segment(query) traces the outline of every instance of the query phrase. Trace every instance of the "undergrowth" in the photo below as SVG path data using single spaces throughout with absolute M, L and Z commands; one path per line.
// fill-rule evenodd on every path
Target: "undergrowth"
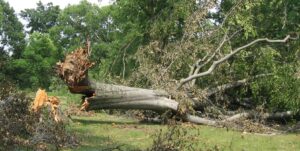
M 45 107 L 41 111 L 37 113 L 30 110 L 32 99 L 28 98 L 25 94 L 17 92 L 13 85 L 8 82 L 1 82 L 0 85 L 0 126 L 1 124 L 0 133 L 0 150 L 18 150 L 22 149 L 31 150 L 58 150 L 64 147 L 71 147 L 79 144 L 75 137 L 66 130 L 66 123 L 62 122 L 56 123 L 51 115 L 51 110 Z

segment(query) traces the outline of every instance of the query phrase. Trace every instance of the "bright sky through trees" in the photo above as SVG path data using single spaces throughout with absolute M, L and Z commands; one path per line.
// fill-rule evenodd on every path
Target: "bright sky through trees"
M 16 13 L 20 13 L 20 11 L 25 9 L 28 8 L 35 8 L 36 6 L 36 2 L 37 4 L 39 0 L 4 0 L 8 2 L 9 2 L 10 6 L 13 7 L 16 12 Z M 51 2 L 55 5 L 59 5 L 61 9 L 65 7 L 69 4 L 77 4 L 81 1 L 79 0 L 41 0 L 42 3 L 47 3 Z M 110 0 L 87 0 L 90 2 L 95 4 L 99 4 L 103 6 L 108 5 L 110 4 Z

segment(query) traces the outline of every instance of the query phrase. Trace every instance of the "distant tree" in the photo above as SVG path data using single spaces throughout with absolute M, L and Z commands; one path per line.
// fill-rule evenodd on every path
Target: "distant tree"
M 0 22 L 0 54 L 1 56 L 11 54 L 15 58 L 19 58 L 25 46 L 25 35 L 23 32 L 23 26 L 14 13 L 14 9 L 10 7 L 8 3 L 3 0 L 0 0 L 0 15 L 1 13 Z
M 60 9 L 58 5 L 54 6 L 53 3 L 49 2 L 51 3 L 44 4 L 40 1 L 37 3 L 37 7 L 33 9 L 26 9 L 21 11 L 20 16 L 28 22 L 28 23 L 26 27 L 30 29 L 29 32 L 30 33 L 37 32 L 48 33 L 48 30 L 52 27 L 58 24 L 57 19 L 59 15 L 60 11 Z
M 119 76 L 123 78 L 129 77 L 139 65 L 135 57 L 136 53 L 141 46 L 149 44 L 150 41 L 160 41 L 160 44 L 156 48 L 160 49 L 167 45 L 169 42 L 173 42 L 179 39 L 183 36 L 183 30 L 185 25 L 185 21 L 189 14 L 197 7 L 195 1 L 184 0 L 180 1 L 157 0 L 151 1 L 118 0 L 110 7 L 110 16 L 114 29 L 109 34 L 113 35 L 113 39 L 111 45 L 107 48 L 114 48 L 111 52 L 110 50 L 108 56 L 103 62 L 101 71 L 103 71 L 114 76 Z
M 111 34 L 107 34 L 111 31 L 110 29 L 109 12 L 107 7 L 100 8 L 99 6 L 90 3 L 84 0 L 77 5 L 71 5 L 65 8 L 60 14 L 58 18 L 58 25 L 50 29 L 50 33 L 51 37 L 55 43 L 55 44 L 63 54 L 71 51 L 80 46 L 84 45 L 87 39 L 89 39 L 91 43 L 92 53 L 93 53 L 92 57 L 94 61 L 99 62 L 102 58 L 106 57 L 109 47 L 106 46 L 111 42 Z
M 58 52 L 48 34 L 44 34 L 36 32 L 34 32 L 30 37 L 28 45 L 23 53 L 21 58 L 12 61 L 9 68 L 10 75 L 14 75 L 14 73 L 18 73 L 14 77 L 17 82 L 21 88 L 36 88 L 40 87 L 44 88 L 48 88 L 50 85 L 52 74 L 52 69 L 55 63 L 58 59 Z

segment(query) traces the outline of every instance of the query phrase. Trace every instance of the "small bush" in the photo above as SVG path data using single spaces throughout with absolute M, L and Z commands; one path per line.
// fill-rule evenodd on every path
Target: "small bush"
M 193 135 L 188 133 L 188 130 L 184 128 L 179 125 L 169 125 L 168 129 L 165 132 L 161 129 L 158 133 L 154 135 L 153 144 L 148 150 L 149 151 L 192 151 L 196 150 L 195 145 L 197 135 Z

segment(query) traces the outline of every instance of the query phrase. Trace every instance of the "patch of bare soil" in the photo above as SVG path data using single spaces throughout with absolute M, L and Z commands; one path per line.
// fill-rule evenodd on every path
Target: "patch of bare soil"
M 79 109 L 81 108 L 77 106 L 79 105 L 71 104 L 65 109 L 64 113 L 69 117 L 72 116 L 81 116 L 88 117 L 95 116 L 95 112 L 93 111 L 83 111 Z

